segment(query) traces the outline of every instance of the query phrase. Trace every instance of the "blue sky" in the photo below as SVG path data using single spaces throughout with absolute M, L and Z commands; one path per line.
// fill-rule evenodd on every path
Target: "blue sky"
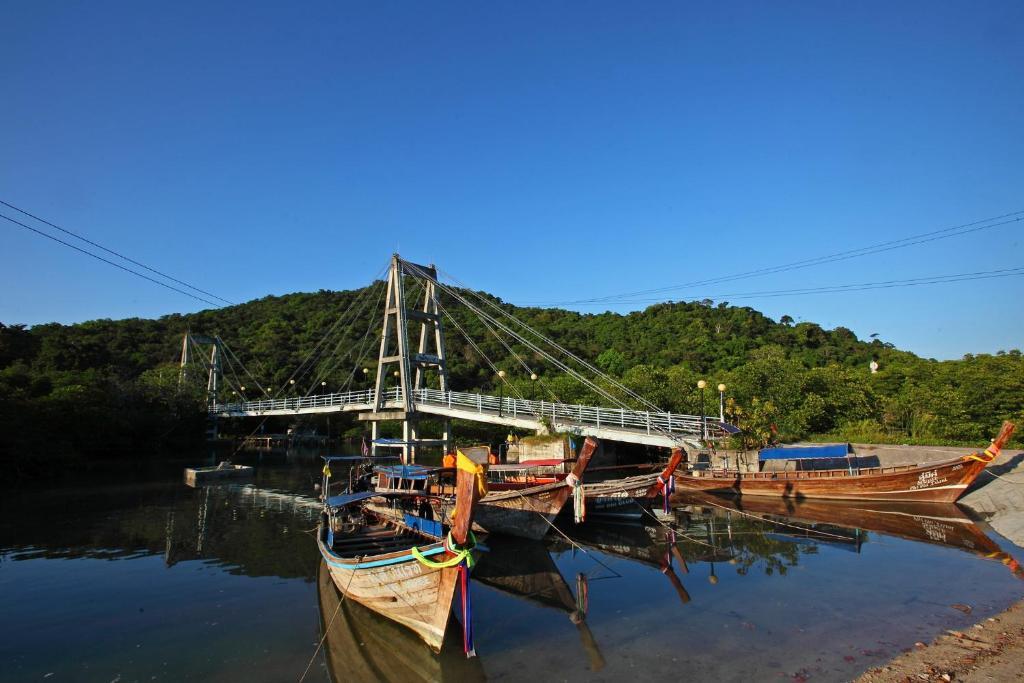
M 357 287 L 367 283 L 396 249 L 413 261 L 436 263 L 465 282 L 519 304 L 571 301 L 691 282 L 851 249 L 1024 209 L 1024 46 L 1016 32 L 1024 19 L 1022 3 L 451 3 L 172 4 L 35 2 L 6 4 L 0 35 L 0 198 L 235 302 L 286 292 Z M 1024 346 L 1024 276 L 890 290 L 736 300 L 767 312 L 873 334 L 923 355 L 943 358 Z M 204 305 L 125 274 L 0 220 L 0 321 L 30 323 L 144 316 L 199 309 Z M 1024 267 L 1023 221 L 963 236 L 824 266 L 665 293 L 673 299 Z M 645 304 L 614 304 L 620 312 Z

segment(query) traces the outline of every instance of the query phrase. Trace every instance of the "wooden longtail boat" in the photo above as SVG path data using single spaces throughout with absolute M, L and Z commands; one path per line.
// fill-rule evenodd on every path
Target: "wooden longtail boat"
M 448 623 L 456 585 L 461 583 L 465 603 L 469 569 L 478 552 L 471 529 L 483 478 L 483 469 L 468 461 L 457 468 L 456 493 L 457 511 L 449 528 L 409 514 L 400 519 L 379 514 L 365 505 L 369 499 L 381 495 L 372 491 L 335 496 L 327 499 L 318 534 L 318 545 L 335 585 L 347 597 L 412 630 L 436 652 L 440 650 Z M 471 622 L 464 617 L 464 628 L 471 629 Z M 472 652 L 470 631 L 466 650 Z M 393 497 L 406 494 L 389 494 Z
M 537 540 L 546 535 L 554 519 L 561 511 L 569 498 L 573 496 L 577 487 L 582 487 L 581 479 L 598 444 L 597 440 L 588 436 L 570 473 L 563 481 L 516 490 L 490 492 L 480 500 L 476 513 L 477 524 L 489 533 L 499 533 Z
M 668 511 L 667 503 L 674 489 L 674 474 L 683 457 L 683 449 L 674 449 L 667 464 L 660 473 L 654 473 L 584 484 L 586 513 L 601 516 L 638 519 L 644 515 L 644 511 L 650 512 L 653 501 L 660 495 L 666 501 L 665 511 Z
M 318 571 L 318 602 L 326 665 L 331 680 L 340 683 L 394 681 L 427 683 L 448 681 L 468 683 L 487 680 L 480 657 L 466 658 L 462 651 L 461 638 L 449 624 L 441 651 L 438 655 L 409 630 L 352 600 L 345 599 L 336 587 L 326 562 L 321 560 Z
M 487 533 L 497 533 L 539 540 L 547 534 L 552 522 L 578 487 L 582 494 L 581 479 L 599 443 L 588 436 L 571 471 L 564 480 L 523 488 L 489 492 L 480 499 L 475 511 L 474 528 Z M 417 499 L 399 499 L 407 511 L 429 505 L 434 519 L 450 519 L 453 507 L 451 503 L 451 486 L 446 483 L 446 475 L 451 469 L 407 466 L 378 468 L 377 491 L 381 493 L 414 493 Z M 400 517 L 405 511 L 376 503 L 371 507 L 381 514 Z
M 1014 431 L 1013 423 L 1005 422 L 998 436 L 984 452 L 925 464 L 866 468 L 769 472 L 745 472 L 717 469 L 677 472 L 675 477 L 678 488 L 748 496 L 779 496 L 798 499 L 813 498 L 847 500 L 953 502 L 959 498 L 987 465 L 995 459 Z

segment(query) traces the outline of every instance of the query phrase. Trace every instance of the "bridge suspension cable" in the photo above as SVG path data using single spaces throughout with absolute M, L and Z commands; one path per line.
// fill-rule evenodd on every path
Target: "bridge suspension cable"
M 436 279 L 415 264 L 407 261 L 402 263 L 414 276 L 432 280 L 446 293 L 461 303 L 482 320 L 488 322 L 540 355 L 554 365 L 620 408 L 626 410 L 631 409 L 627 404 L 594 381 L 584 375 L 527 337 L 506 325 L 474 304 L 456 288 L 450 286 Z M 598 378 L 624 390 L 627 395 L 638 399 L 655 412 L 663 412 L 659 407 L 556 343 L 499 307 L 499 310 L 529 332 L 592 371 Z M 656 425 L 651 425 L 653 429 L 674 442 L 680 442 L 682 437 Z M 497 372 L 497 368 L 489 358 L 478 350 L 492 368 Z M 451 314 L 447 312 L 447 317 L 459 327 Z M 472 293 L 472 289 L 462 286 Z M 479 349 L 473 341 L 473 347 Z M 493 302 L 486 302 L 493 306 Z

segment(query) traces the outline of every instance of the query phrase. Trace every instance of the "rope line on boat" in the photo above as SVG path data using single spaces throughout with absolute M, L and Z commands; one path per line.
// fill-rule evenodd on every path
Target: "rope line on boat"
M 1006 481 L 1015 484 L 1024 484 L 1024 480 L 1019 480 L 1011 479 L 1003 475 L 999 475 L 987 469 L 983 469 L 982 471 L 998 479 Z
M 539 515 L 546 523 L 573 546 L 581 551 L 597 564 L 603 567 L 610 572 L 617 578 L 621 578 L 621 575 L 606 564 L 595 557 L 582 546 L 566 534 L 547 518 L 546 514 L 539 511 L 534 508 L 534 503 L 517 490 L 512 491 L 521 497 L 534 509 L 532 511 Z
M 331 618 L 315 650 L 304 671 L 298 680 L 299 683 L 303 682 L 324 643 L 337 615 L 340 611 L 342 604 L 347 596 L 347 592 L 355 575 L 355 570 L 350 573 L 349 581 L 344 591 L 341 591 L 342 594 L 334 613 Z M 361 557 L 356 559 L 361 561 Z

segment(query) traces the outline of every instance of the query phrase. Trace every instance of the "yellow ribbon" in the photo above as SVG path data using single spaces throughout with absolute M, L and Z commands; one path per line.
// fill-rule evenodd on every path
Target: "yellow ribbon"
M 458 449 L 457 454 L 456 468 L 475 475 L 478 489 L 481 497 L 487 495 L 486 469 L 484 465 L 475 463 Z
M 444 561 L 435 561 L 430 559 L 422 554 L 418 547 L 414 546 L 411 549 L 411 554 L 422 564 L 428 567 L 438 569 L 456 566 L 465 559 L 467 568 L 471 568 L 474 562 L 472 551 L 476 545 L 476 538 L 472 531 L 469 531 L 467 539 L 469 543 L 468 547 L 456 550 L 454 548 L 455 543 L 449 531 L 445 545 L 446 552 L 454 553 L 454 556 Z
M 322 471 L 323 471 L 324 476 L 329 477 L 327 478 L 331 477 L 331 471 L 328 462 L 324 467 Z
M 963 460 L 974 460 L 979 462 L 988 463 L 992 462 L 998 455 L 990 449 L 986 449 L 983 455 L 988 457 L 985 457 L 979 454 L 974 454 L 963 456 Z

